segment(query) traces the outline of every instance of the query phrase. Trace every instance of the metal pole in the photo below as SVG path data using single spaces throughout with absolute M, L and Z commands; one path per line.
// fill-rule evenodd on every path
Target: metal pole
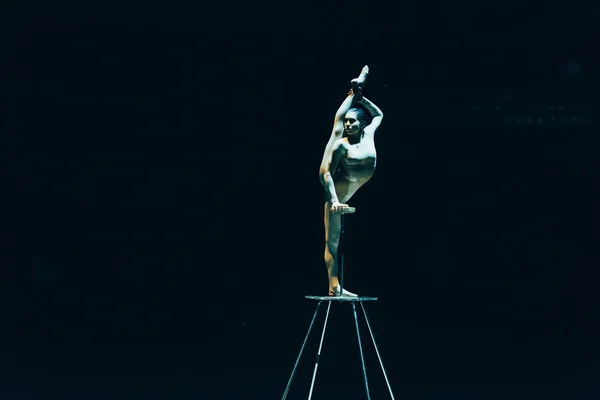
M 378 357 L 380 365 L 382 369 L 385 380 L 392 400 L 394 400 L 394 396 L 382 361 L 378 347 L 375 341 L 374 335 L 372 331 L 368 317 L 364 306 L 361 301 L 361 307 L 365 316 L 365 319 L 372 339 L 376 353 Z
M 319 309 L 321 305 L 322 301 L 319 301 L 316 308 L 310 325 L 306 335 L 299 354 L 296 361 L 292 372 L 283 395 L 282 400 L 285 400 L 288 394 L 292 381 L 294 377 L 306 344 L 311 331 Z
M 317 355 L 311 384 L 308 399 L 310 400 L 312 397 L 313 389 L 320 357 L 322 346 L 328 320 L 329 310 L 330 312 L 331 301 L 328 301 L 328 306 L 326 315 L 323 328 L 322 334 L 319 346 Z
M 371 400 L 370 395 L 367 378 L 363 352 L 361 341 L 357 315 L 356 309 L 355 302 L 352 302 L 352 306 L 353 310 L 355 323 L 357 334 L 358 341 L 360 352 L 363 373 L 366 391 L 367 397 L 368 400 Z

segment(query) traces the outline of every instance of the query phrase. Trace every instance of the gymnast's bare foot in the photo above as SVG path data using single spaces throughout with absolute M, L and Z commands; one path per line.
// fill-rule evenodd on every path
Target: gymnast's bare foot
M 340 295 L 340 289 L 339 285 L 329 289 L 329 296 L 333 296 L 340 297 L 340 296 L 345 297 L 358 297 L 358 295 L 349 291 L 345 290 L 347 289 L 342 289 L 342 293 Z
M 367 77 L 369 73 L 369 68 L 366 64 L 362 69 L 360 74 L 359 77 L 351 80 L 352 89 L 353 89 L 355 93 L 359 94 L 362 90 L 363 89 L 366 82 Z

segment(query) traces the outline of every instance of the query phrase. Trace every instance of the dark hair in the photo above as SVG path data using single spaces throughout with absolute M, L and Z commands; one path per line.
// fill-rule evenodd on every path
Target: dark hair
M 368 116 L 367 112 L 362 108 L 358 107 L 352 107 L 346 112 L 355 112 L 357 116 L 357 118 L 360 122 L 363 127 L 366 126 L 370 122 Z

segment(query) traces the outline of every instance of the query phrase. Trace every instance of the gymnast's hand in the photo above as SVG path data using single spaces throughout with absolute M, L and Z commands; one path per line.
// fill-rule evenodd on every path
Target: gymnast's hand
M 337 213 L 342 211 L 342 209 L 348 207 L 348 205 L 347 204 L 343 204 L 338 201 L 334 201 L 331 203 L 331 207 L 330 209 L 332 213 Z

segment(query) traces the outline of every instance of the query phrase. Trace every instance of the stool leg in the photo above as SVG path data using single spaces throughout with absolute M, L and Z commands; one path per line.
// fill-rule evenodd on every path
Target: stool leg
M 322 301 L 319 301 L 316 308 L 310 325 L 308 331 L 306 335 L 299 354 L 296 361 L 292 372 L 283 395 L 282 400 L 285 400 L 288 394 L 292 381 L 294 377 L 306 344 L 308 338 L 312 329 L 315 320 L 319 309 L 321 305 Z
M 352 306 L 353 310 L 355 323 L 357 334 L 358 342 L 359 346 L 362 365 L 363 374 L 364 378 L 367 397 L 368 400 L 370 400 L 370 394 L 368 384 L 364 359 L 362 346 L 361 341 L 359 328 L 358 323 L 358 319 L 355 304 L 355 302 L 352 302 Z
M 375 341 L 374 335 L 372 331 L 368 317 L 364 306 L 361 301 L 361 307 L 363 311 L 368 328 L 378 357 L 380 365 L 382 369 L 385 380 L 392 400 L 394 400 L 394 396 L 383 364 L 378 347 Z
M 328 320 L 329 310 L 330 312 L 331 301 L 328 301 L 328 306 L 326 315 L 323 328 L 322 334 L 319 346 L 312 378 L 309 394 L 308 399 L 309 400 L 312 398 L 313 389 L 319 362 L 322 346 Z

